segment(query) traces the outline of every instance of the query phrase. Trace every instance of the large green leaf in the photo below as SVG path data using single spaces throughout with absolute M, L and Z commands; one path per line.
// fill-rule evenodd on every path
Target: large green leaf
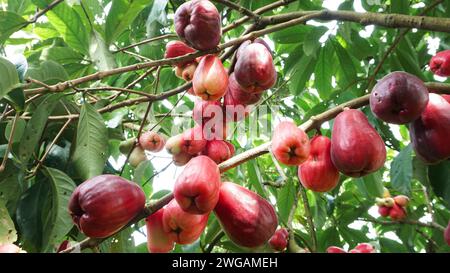
M 338 83 L 341 87 L 342 88 L 346 88 L 352 83 L 356 80 L 357 76 L 356 69 L 354 65 L 351 57 L 344 47 L 335 39 L 330 39 L 331 42 L 334 48 L 339 61 L 340 69 L 337 70 L 341 73 L 342 77 L 339 79 L 338 77 Z
M 13 64 L 9 61 L 1 57 L 0 58 L 0 76 L 1 74 L 0 81 L 0 99 L 4 98 L 7 94 L 19 86 L 19 79 L 17 71 L 15 65 Z M 1 13 L 0 16 L 1 18 Z M 1 21 L 0 24 L 1 26 Z
M 102 174 L 108 155 L 108 131 L 101 115 L 96 111 L 92 105 L 85 103 L 82 107 L 79 120 L 76 144 L 76 148 L 73 157 L 73 162 L 74 162 L 78 172 L 83 179 L 87 179 Z
M 296 192 L 294 184 L 292 180 L 293 179 L 288 179 L 283 187 L 278 191 L 277 198 L 277 205 L 280 222 L 287 223 L 288 218 L 291 210 L 294 204 L 294 201 Z
M 150 5 L 152 1 L 146 0 L 113 0 L 112 5 L 106 20 L 105 32 L 106 42 L 108 44 L 110 44 L 117 39 L 117 37 L 127 29 L 138 15 L 146 6 Z
M 50 95 L 38 105 L 37 110 L 34 112 L 32 117 L 29 122 L 28 122 L 21 139 L 19 149 L 19 158 L 22 163 L 26 164 L 33 154 L 38 147 L 39 141 L 46 125 L 49 116 L 58 102 L 62 95 L 57 94 Z
M 333 53 L 334 55 L 333 49 L 330 45 L 330 43 L 326 43 L 326 44 L 320 51 L 317 63 L 314 72 L 315 77 L 314 78 L 314 85 L 322 99 L 329 97 L 333 90 L 331 82 L 332 82 L 333 70 Z
M 366 176 L 355 179 L 355 182 L 360 191 L 368 197 L 374 198 L 377 197 L 382 197 L 383 193 L 383 187 L 382 176 L 379 170 L 377 172 L 366 175 Z
M 449 161 L 444 161 L 436 165 L 429 166 L 428 171 L 428 177 L 435 194 L 444 199 L 446 203 L 447 207 L 450 207 L 450 163 Z
M 393 188 L 401 192 L 401 193 L 409 195 L 411 188 L 411 182 L 413 173 L 412 160 L 412 146 L 409 144 L 396 156 L 392 162 L 390 172 L 391 181 Z
M 56 169 L 49 168 L 45 168 L 43 172 L 46 175 L 51 186 L 52 207 L 49 213 L 48 222 L 46 222 L 44 226 L 43 241 L 51 247 L 56 248 L 63 238 L 70 230 L 73 226 L 72 220 L 67 210 L 70 197 L 76 186 L 72 179 L 64 173 Z
M 0 245 L 10 243 L 14 243 L 17 239 L 17 233 L 13 222 L 4 203 L 0 199 Z
M 16 13 L 7 11 L 0 11 L 0 45 L 4 43 L 9 37 L 12 34 L 17 31 L 21 29 L 27 21 L 22 17 Z
M 5 170 L 2 172 L 0 172 L 0 202 L 4 203 L 11 214 L 15 213 L 18 201 L 22 192 L 22 186 L 23 174 L 20 169 L 13 164 L 12 160 L 7 160 Z

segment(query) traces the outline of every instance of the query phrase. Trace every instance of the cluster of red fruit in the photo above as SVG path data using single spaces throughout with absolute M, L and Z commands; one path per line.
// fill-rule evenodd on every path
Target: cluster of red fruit
M 389 217 L 393 220 L 396 221 L 404 219 L 407 215 L 406 211 L 406 207 L 409 202 L 409 198 L 403 195 L 399 195 L 392 198 L 386 189 L 383 198 L 376 198 L 376 203 L 379 208 L 378 209 L 379 214 L 383 217 Z
M 339 247 L 333 246 L 328 247 L 326 251 L 328 253 L 376 253 L 376 249 L 370 244 L 366 243 L 361 243 L 357 245 L 352 249 L 347 252 L 347 251 Z

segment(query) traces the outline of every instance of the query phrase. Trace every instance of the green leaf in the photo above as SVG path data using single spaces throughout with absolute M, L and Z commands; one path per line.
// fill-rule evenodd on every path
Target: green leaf
M 329 43 L 325 43 L 327 44 L 321 48 L 316 66 L 315 67 L 314 74 L 315 76 L 314 85 L 322 99 L 327 99 L 333 90 L 331 82 L 332 82 L 332 78 L 333 74 L 332 72 L 333 64 L 332 66 L 333 56 L 333 51 Z
M 306 25 L 304 26 L 296 26 L 284 29 L 280 31 L 275 32 L 272 36 L 274 40 L 275 43 L 280 44 L 296 44 L 304 41 L 307 40 L 308 35 L 310 31 L 314 29 L 314 27 Z
M 412 148 L 411 144 L 407 145 L 394 159 L 391 164 L 390 175 L 393 188 L 404 194 L 408 195 L 411 191 L 411 183 L 413 171 L 412 164 Z
M 83 59 L 83 55 L 73 50 L 72 48 L 68 47 L 55 47 L 57 46 L 53 47 L 45 48 L 42 52 L 40 59 L 45 61 L 46 60 L 53 61 L 60 64 L 67 64 L 78 63 L 82 61 Z
M 382 197 L 383 195 L 383 190 L 382 175 L 380 171 L 378 171 L 367 175 L 366 176 L 355 179 L 356 184 L 360 191 L 366 195 L 366 196 L 374 198 L 377 197 Z
M 22 17 L 16 13 L 7 11 L 0 11 L 0 45 L 2 45 L 9 37 L 11 35 L 15 32 L 21 29 L 22 27 L 27 21 Z
M 16 126 L 15 131 L 13 137 L 12 143 L 16 143 L 19 142 L 23 134 L 26 124 L 25 120 L 21 119 L 18 119 L 16 122 Z M 6 139 L 9 140 L 13 122 L 13 120 L 12 120 L 7 124 L 4 134 Z
M 17 232 L 16 230 L 13 222 L 4 203 L 0 200 L 0 245 L 4 244 L 13 243 L 17 240 Z
M 444 161 L 436 165 L 430 165 L 428 168 L 428 174 L 429 180 L 434 191 L 436 195 L 442 198 L 446 203 L 447 207 L 450 207 L 450 163 L 449 161 Z
M 292 68 L 291 79 L 289 86 L 292 93 L 297 95 L 303 92 L 307 82 L 311 76 L 314 71 L 317 59 L 315 57 L 316 54 L 311 54 L 310 56 L 306 55 L 302 55 L 296 65 Z
M 255 188 L 257 193 L 263 197 L 265 198 L 266 194 L 262 186 L 260 181 L 262 181 L 261 175 L 259 171 L 259 169 L 255 161 L 256 160 L 252 160 L 250 161 L 249 161 L 245 164 L 247 168 L 248 175 L 247 176 L 249 180 L 251 185 Z
M 9 61 L 1 57 L 0 58 L 0 76 L 1 74 L 0 81 L 0 99 L 4 98 L 5 96 L 13 90 L 18 87 L 19 83 L 19 79 L 17 71 L 15 65 L 13 64 Z M 1 19 L 0 20 L 0 26 L 1 24 Z M 0 16 L 1 17 L 1 13 Z
M 335 39 L 330 39 L 331 42 L 334 48 L 339 61 L 340 68 L 339 70 L 342 74 L 342 78 L 338 79 L 338 83 L 341 87 L 342 88 L 346 88 L 353 82 L 354 82 L 357 77 L 356 69 L 352 61 L 351 57 L 344 47 Z
M 26 76 L 40 81 L 45 83 L 49 85 L 58 83 L 59 82 L 67 80 L 69 78 L 63 66 L 53 61 L 45 61 L 37 68 L 30 68 L 27 72 Z
M 151 1 L 147 0 L 113 0 L 111 8 L 108 15 L 106 19 L 105 34 L 107 44 L 110 44 L 117 39 L 117 37 L 127 29 L 142 10 L 147 6 L 151 4 Z
M 278 212 L 279 218 L 281 222 L 287 223 L 290 212 L 294 204 L 294 202 L 296 191 L 294 184 L 292 180 L 293 179 L 288 179 L 285 184 L 279 191 L 277 195 L 277 202 Z
M 112 54 L 108 49 L 107 45 L 106 45 L 104 40 L 98 32 L 94 30 L 91 34 L 90 45 L 89 50 L 90 56 L 99 70 L 110 70 L 116 67 L 115 60 Z
M 8 0 L 8 4 L 7 6 L 8 10 L 14 12 L 18 14 L 22 14 L 28 10 L 29 10 L 33 8 L 33 5 L 31 5 L 31 0 Z
M 33 114 L 25 129 L 20 142 L 19 151 L 19 158 L 22 163 L 25 164 L 28 162 L 32 155 L 38 147 L 39 141 L 46 125 L 49 116 L 58 102 L 62 95 L 60 94 L 53 94 L 48 96 L 38 105 L 37 110 Z
M 50 22 L 54 27 L 62 36 L 64 40 L 69 46 L 78 51 L 88 56 L 89 41 L 88 34 L 89 32 L 83 24 L 81 19 L 76 11 L 63 2 L 55 7 L 46 14 Z
M 73 157 L 73 161 L 78 172 L 84 180 L 86 180 L 92 177 L 102 174 L 108 155 L 108 131 L 101 115 L 96 111 L 92 105 L 85 103 L 81 110 L 78 127 L 75 151 Z
M 305 54 L 309 56 L 315 53 L 321 45 L 320 41 L 319 43 L 320 38 L 325 34 L 325 32 L 329 29 L 325 27 L 319 27 L 312 29 L 308 34 L 308 39 L 305 40 L 303 46 L 303 50 Z
M 67 210 L 70 197 L 76 186 L 72 179 L 64 173 L 56 169 L 46 168 L 42 171 L 47 177 L 51 185 L 52 207 L 50 213 L 49 221 L 45 224 L 44 228 L 43 241 L 51 247 L 56 248 L 66 234 L 70 231 L 73 226 L 72 220 Z
M 0 202 L 5 204 L 9 212 L 13 215 L 16 211 L 17 203 L 23 190 L 22 191 L 23 172 L 13 164 L 12 160 L 7 160 L 4 172 L 0 172 Z

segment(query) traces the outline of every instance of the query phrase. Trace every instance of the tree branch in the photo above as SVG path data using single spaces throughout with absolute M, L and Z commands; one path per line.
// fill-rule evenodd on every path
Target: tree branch
M 222 4 L 231 8 L 247 16 L 256 20 L 258 20 L 262 17 L 260 15 L 240 5 L 227 0 L 213 0 L 211 1 L 216 2 Z

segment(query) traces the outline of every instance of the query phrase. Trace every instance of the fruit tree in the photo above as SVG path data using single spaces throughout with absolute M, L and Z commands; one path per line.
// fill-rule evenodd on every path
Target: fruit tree
M 304 0 L 252 1 L 230 0 L 0 0 L 0 252 L 125 252 L 129 253 L 184 252 L 313 252 L 346 253 L 450 252 L 450 0 L 444 0 L 342 0 L 336 1 Z

